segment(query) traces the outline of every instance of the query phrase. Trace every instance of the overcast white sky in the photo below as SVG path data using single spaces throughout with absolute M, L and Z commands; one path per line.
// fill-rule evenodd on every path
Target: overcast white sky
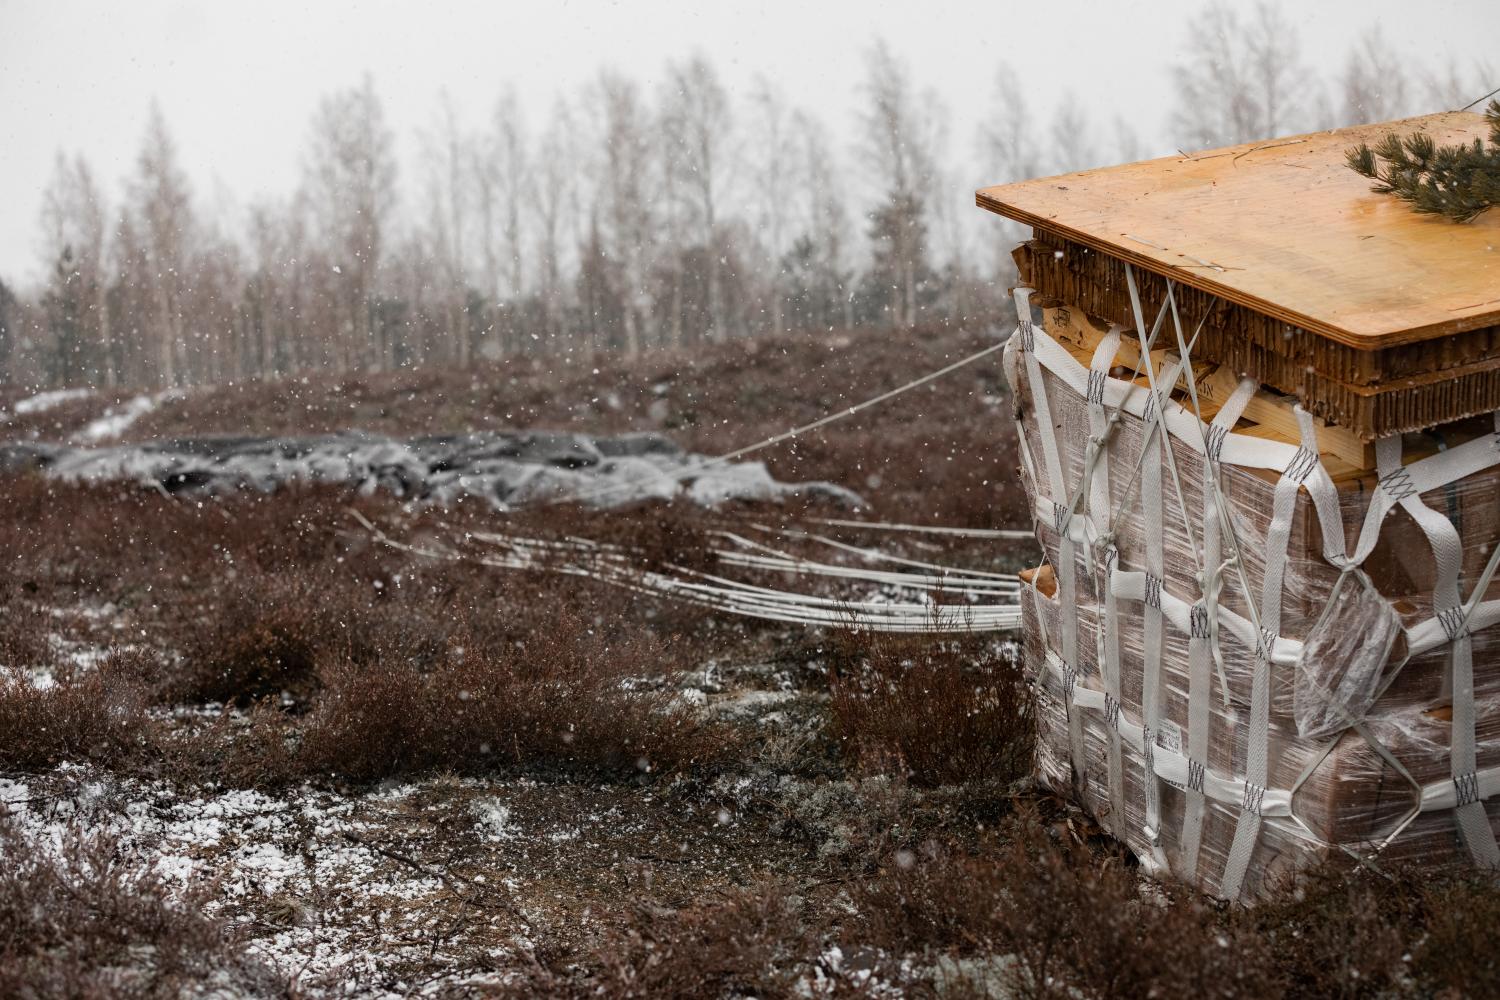
M 320 95 L 372 73 L 398 140 L 408 182 L 415 167 L 415 131 L 431 119 L 438 91 L 446 86 L 474 125 L 487 114 L 504 81 L 514 81 L 534 125 L 559 91 L 572 92 L 606 63 L 652 86 L 666 59 L 700 49 L 712 57 L 735 92 L 764 72 L 844 136 L 855 108 L 862 51 L 881 35 L 908 61 L 919 84 L 935 87 L 955 110 L 951 156 L 962 183 L 971 188 L 985 179 L 961 168 L 973 157 L 973 127 L 984 111 L 996 65 L 1008 60 L 1036 85 L 1032 103 L 1042 113 L 1065 87 L 1090 98 L 1106 122 L 1117 110 L 1131 118 L 1148 142 L 1159 142 L 1169 99 L 1167 65 L 1179 50 L 1182 21 L 1203 5 L 1189 0 L 959 3 L 826 0 L 755 3 L 622 3 L 534 0 L 483 3 L 215 2 L 0 0 L 0 277 L 28 282 L 36 278 L 41 194 L 58 148 L 84 153 L 113 199 L 133 164 L 150 100 L 159 99 L 200 202 L 240 206 L 257 195 L 287 193 L 294 187 L 308 120 Z M 1303 0 L 1283 4 L 1300 26 L 1304 56 L 1343 62 L 1349 39 L 1377 19 L 1418 70 L 1456 59 L 1466 66 L 1500 49 L 1500 3 L 1495 0 Z

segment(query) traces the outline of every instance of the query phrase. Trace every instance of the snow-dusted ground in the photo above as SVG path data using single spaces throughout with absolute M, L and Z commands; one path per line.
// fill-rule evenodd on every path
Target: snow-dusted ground
M 100 417 L 90 422 L 73 435 L 73 439 L 76 443 L 92 445 L 118 438 L 138 420 L 155 409 L 160 403 L 182 396 L 178 390 L 169 390 L 158 394 L 137 396 L 120 405 L 112 407 Z
M 13 408 L 15 414 L 25 416 L 33 415 L 44 412 L 70 401 L 86 398 L 93 394 L 93 389 L 77 388 L 45 391 L 16 402 Z
M 781 483 L 759 462 L 720 463 L 687 453 L 663 435 L 647 433 L 602 437 L 565 433 L 481 433 L 424 437 L 402 441 L 376 435 L 354 432 L 305 438 L 199 438 L 105 447 L 80 447 L 18 442 L 0 449 L 0 465 L 13 469 L 38 469 L 48 476 L 79 483 L 130 481 L 176 493 L 221 493 L 239 490 L 271 491 L 290 484 L 338 483 L 443 505 L 465 496 L 481 498 L 501 508 L 567 498 L 602 508 L 645 500 L 683 497 L 707 506 L 735 500 L 774 501 L 790 495 L 817 495 L 854 508 L 862 503 L 857 495 L 830 482 Z M 95 441 L 118 435 L 126 424 L 154 406 L 156 397 L 144 397 L 96 421 L 77 434 L 78 441 Z
M 106 836 L 126 871 L 156 874 L 172 896 L 235 928 L 244 958 L 299 996 L 481 996 L 576 948 L 582 955 L 640 908 L 668 915 L 752 885 L 805 885 L 819 908 L 843 906 L 823 864 L 869 839 L 849 832 L 866 819 L 850 782 L 792 776 L 774 762 L 794 759 L 820 732 L 826 695 L 796 669 L 777 663 L 709 663 L 673 679 L 639 677 L 642 686 L 672 683 L 685 706 L 754 733 L 758 759 L 703 786 L 694 781 L 596 784 L 587 780 L 436 776 L 348 788 L 331 783 L 272 790 L 228 788 L 67 763 L 42 773 L 0 773 L 0 813 L 28 851 L 60 857 L 78 837 Z M 806 996 L 837 994 L 854 981 L 875 996 L 900 996 L 898 987 L 870 980 L 868 948 L 849 954 L 832 947 L 805 957 Z M 66 611 L 94 637 L 129 620 L 129 614 L 103 605 Z M 221 718 L 221 705 L 151 709 L 163 721 L 193 729 Z M 86 639 L 60 637 L 73 669 L 89 669 L 97 653 Z M 922 975 L 972 975 L 956 967 Z M 227 724 L 243 726 L 248 718 L 236 710 Z
M 388 784 L 348 796 L 305 786 L 274 795 L 252 790 L 190 790 L 114 776 L 85 767 L 63 765 L 46 775 L 0 777 L 0 808 L 31 849 L 59 856 L 77 836 L 108 836 L 129 870 L 150 869 L 177 895 L 209 887 L 206 913 L 227 920 L 243 936 L 246 955 L 273 970 L 277 979 L 311 995 L 412 996 L 502 985 L 540 944 L 572 939 L 645 889 L 685 904 L 706 887 L 730 888 L 765 860 L 761 849 L 735 859 L 748 835 L 722 806 L 670 807 L 651 792 L 608 786 L 553 785 L 525 780 L 436 779 Z
M 74 673 L 91 669 L 110 652 L 125 652 L 137 647 L 128 642 L 111 642 L 108 651 L 96 642 L 67 635 L 69 629 L 62 627 L 67 619 L 80 620 L 96 627 L 115 632 L 123 631 L 128 626 L 113 604 L 81 604 L 66 608 L 47 608 L 47 615 L 59 625 L 58 631 L 47 631 L 45 638 L 56 654 L 46 665 L 0 662 L 0 685 L 21 678 L 37 689 L 44 690 L 56 684 L 54 670 L 58 668 Z
M 0 803 L 33 849 L 59 851 L 78 830 L 113 837 L 132 866 L 151 869 L 178 891 L 212 882 L 215 887 L 213 909 L 247 932 L 250 951 L 292 984 L 315 988 L 363 986 L 368 995 L 405 996 L 423 985 L 402 970 L 464 965 L 441 951 L 439 925 L 470 906 L 459 899 L 468 889 L 507 899 L 520 884 L 513 878 L 456 875 L 428 850 L 409 844 L 405 825 L 433 808 L 433 783 L 398 785 L 351 798 L 302 788 L 277 797 L 240 789 L 180 798 L 168 786 L 143 784 L 65 765 L 51 774 L 27 781 L 0 777 Z M 494 938 L 494 948 L 525 947 L 502 932 Z

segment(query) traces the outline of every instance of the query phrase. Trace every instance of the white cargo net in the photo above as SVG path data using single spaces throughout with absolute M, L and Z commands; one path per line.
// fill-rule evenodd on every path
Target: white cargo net
M 1141 362 L 1132 381 L 1110 376 L 1123 330 L 1112 326 L 1085 367 L 1033 321 L 1029 288 L 1015 290 L 1019 327 L 1005 350 L 1005 367 L 1020 400 L 1023 385 L 1033 411 L 1019 434 L 1023 469 L 1032 490 L 1038 534 L 1055 567 L 1056 599 L 1028 586 L 1040 637 L 1045 677 L 1067 706 L 1066 740 L 1075 787 L 1087 782 L 1086 714 L 1104 757 L 1101 821 L 1159 871 L 1172 869 L 1162 838 L 1164 782 L 1183 797 L 1180 826 L 1174 828 L 1175 875 L 1199 882 L 1205 811 L 1210 803 L 1236 817 L 1216 881 L 1218 896 L 1237 900 L 1268 822 L 1280 838 L 1325 843 L 1298 812 L 1298 789 L 1351 731 L 1402 779 L 1411 805 L 1368 845 L 1379 851 L 1424 813 L 1452 809 L 1467 852 L 1482 866 L 1500 866 L 1500 853 L 1482 802 L 1500 788 L 1500 768 L 1477 769 L 1472 633 L 1500 622 L 1500 601 L 1481 600 L 1500 560 L 1498 545 L 1466 600 L 1459 587 L 1463 547 L 1451 518 L 1423 503 L 1422 494 L 1500 464 L 1500 412 L 1494 433 L 1404 465 L 1400 435 L 1377 443 L 1378 487 L 1371 494 L 1352 552 L 1347 549 L 1338 491 L 1320 459 L 1314 419 L 1297 406 L 1300 446 L 1231 431 L 1259 386 L 1245 378 L 1206 423 L 1190 365 L 1195 337 L 1182 326 L 1171 284 L 1153 324 L 1145 323 L 1133 268 L 1126 267 Z M 1446 646 L 1451 683 L 1450 777 L 1421 784 L 1361 717 L 1395 676 L 1386 662 L 1400 632 L 1409 659 Z M 1436 568 L 1431 617 L 1401 629 L 1360 568 L 1376 547 L 1386 515 L 1400 506 L 1428 540 Z M 1297 699 L 1305 766 L 1285 787 L 1272 787 L 1272 668 L 1295 672 L 1309 648 L 1318 658 L 1347 657 L 1368 665 L 1334 688 L 1314 686 L 1310 708 Z M 1282 634 L 1288 546 L 1302 491 L 1311 501 L 1332 586 L 1315 624 L 1299 638 Z M 1261 470 L 1276 477 L 1263 534 L 1235 515 L 1221 481 L 1226 469 Z M 1213 712 L 1226 716 L 1244 741 L 1229 752 L 1209 746 Z M 1343 616 L 1368 604 L 1378 609 L 1352 641 Z M 1162 714 L 1167 694 L 1186 707 L 1186 736 Z M 1243 664 L 1250 691 L 1232 700 L 1228 661 Z M 1158 371 L 1151 353 L 1165 325 L 1173 342 Z M 1086 405 L 1087 429 L 1049 404 L 1049 392 L 1073 412 Z M 1165 691 L 1167 657 L 1187 688 Z M 1185 406 L 1169 398 L 1180 379 L 1189 393 Z M 1165 565 L 1169 533 L 1177 566 Z M 1040 442 L 1039 462 L 1027 430 Z

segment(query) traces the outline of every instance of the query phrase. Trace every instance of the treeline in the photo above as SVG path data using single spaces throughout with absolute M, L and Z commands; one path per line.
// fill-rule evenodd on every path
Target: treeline
M 1000 225 L 981 228 L 968 196 L 975 185 L 1139 158 L 1145 146 L 1130 121 L 1098 118 L 1095 103 L 1065 92 L 1047 124 L 1032 119 L 1026 95 L 1053 86 L 999 71 L 977 135 L 954 143 L 945 107 L 882 42 L 866 53 L 854 150 L 835 147 L 826 124 L 763 80 L 737 98 L 701 55 L 670 63 L 654 90 L 608 70 L 529 128 L 515 92 L 501 93 L 481 130 L 465 129 L 451 96 L 443 95 L 420 139 L 422 159 L 415 182 L 398 177 L 395 138 L 370 80 L 323 98 L 309 126 L 299 187 L 290 198 L 259 202 L 232 220 L 207 212 L 181 169 L 168 123 L 154 106 L 133 173 L 113 200 L 84 159 L 59 153 L 41 214 L 47 282 L 21 296 L 0 283 L 0 379 L 40 386 L 172 386 L 324 371 L 373 371 L 545 351 L 637 351 L 777 331 L 870 325 L 902 326 L 988 315 L 998 309 L 1009 265 Z M 1294 30 L 1277 6 L 1205 8 L 1188 26 L 1191 56 L 1173 67 L 1172 145 L 1193 148 L 1462 105 L 1484 70 L 1416 79 L 1375 29 L 1359 38 L 1336 76 L 1323 79 L 1300 57 Z

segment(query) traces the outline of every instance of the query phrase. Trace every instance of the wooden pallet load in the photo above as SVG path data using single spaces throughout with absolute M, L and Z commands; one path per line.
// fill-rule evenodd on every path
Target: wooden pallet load
M 1251 900 L 1297 869 L 1340 853 L 1500 868 L 1500 580 L 1500 415 L 1500 212 L 1463 224 L 1417 214 L 1346 167 L 1347 148 L 1420 129 L 1443 146 L 1488 134 L 1481 115 L 1449 113 L 981 189 L 979 205 L 1033 227 L 1033 238 L 1019 249 L 1018 330 L 1006 349 L 1027 487 L 1046 560 L 1023 594 L 1026 660 L 1036 674 L 1042 722 L 1040 777 L 1080 801 L 1151 868 L 1224 898 Z

